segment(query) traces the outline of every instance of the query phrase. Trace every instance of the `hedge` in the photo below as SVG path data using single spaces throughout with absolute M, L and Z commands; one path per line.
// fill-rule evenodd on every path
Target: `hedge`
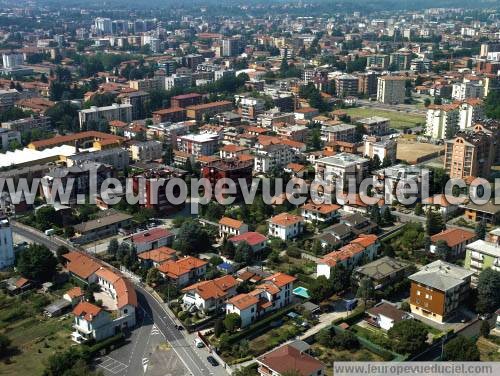
M 93 345 L 88 347 L 88 349 L 91 354 L 95 354 L 102 350 L 117 344 L 122 345 L 125 339 L 125 337 L 124 333 L 120 333 L 116 335 L 108 338 Z

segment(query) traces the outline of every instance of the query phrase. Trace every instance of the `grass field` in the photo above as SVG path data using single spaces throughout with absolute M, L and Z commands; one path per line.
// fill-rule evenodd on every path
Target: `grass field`
M 480 357 L 481 361 L 500 361 L 500 346 L 493 341 L 492 338 L 486 339 L 484 337 L 480 337 L 477 342 L 477 345 L 480 352 Z
M 49 356 L 58 351 L 64 350 L 73 344 L 70 339 L 70 334 L 72 321 L 72 317 L 60 318 L 45 318 L 41 312 L 46 302 L 45 296 L 33 293 L 24 298 L 20 297 L 15 298 L 0 294 L 0 332 L 8 336 L 11 341 L 11 348 L 14 349 L 10 357 L 2 359 L 0 363 L 0 374 L 9 376 L 20 375 L 41 375 L 45 367 L 45 363 Z
M 409 128 L 420 125 L 425 123 L 425 117 L 423 116 L 401 112 L 376 109 L 364 108 L 351 108 L 345 110 L 350 117 L 354 120 L 357 118 L 365 118 L 369 117 L 376 116 L 384 117 L 390 119 L 390 128 L 400 129 Z

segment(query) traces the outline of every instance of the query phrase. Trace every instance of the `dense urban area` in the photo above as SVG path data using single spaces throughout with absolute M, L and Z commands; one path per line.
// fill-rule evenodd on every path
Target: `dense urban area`
M 495 181 L 500 178 L 500 3 L 496 1 L 335 1 L 125 1 L 0 0 L 0 344 L 0 375 L 48 376 L 113 375 L 124 376 L 225 376 L 332 376 L 334 361 L 500 361 L 500 210 Z M 166 199 L 169 194 L 181 192 L 180 180 L 191 192 L 179 202 Z M 279 186 L 304 186 L 312 194 L 280 192 Z M 222 178 L 240 182 L 234 192 L 223 192 Z M 110 179 L 120 182 L 95 191 L 92 183 L 102 186 Z M 411 203 L 404 188 L 416 186 Z M 196 179 L 204 179 L 209 186 L 196 187 Z M 55 188 L 70 183 L 65 195 Z M 253 189 L 251 201 L 244 196 Z

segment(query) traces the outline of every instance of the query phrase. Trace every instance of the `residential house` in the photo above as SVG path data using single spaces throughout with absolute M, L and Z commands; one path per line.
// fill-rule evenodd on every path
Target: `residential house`
M 376 305 L 370 309 L 366 310 L 368 317 L 365 321 L 369 324 L 387 331 L 393 327 L 397 323 L 403 320 L 411 319 L 412 317 L 409 313 L 404 311 L 397 308 L 393 305 L 386 302 L 381 302 Z
M 218 221 L 219 227 L 219 237 L 225 237 L 236 236 L 248 232 L 248 225 L 242 221 L 227 217 L 223 217 Z
M 251 248 L 254 253 L 259 252 L 265 249 L 267 242 L 268 238 L 265 236 L 257 232 L 246 232 L 239 235 L 229 238 L 228 241 L 232 242 L 236 246 L 244 242 L 246 242 Z
M 326 375 L 326 366 L 321 362 L 309 354 L 294 347 L 293 344 L 286 344 L 271 351 L 257 358 L 258 368 L 258 372 L 260 376 L 279 376 L 288 372 L 297 372 L 298 375 L 303 376 L 321 376 Z
M 304 204 L 301 208 L 301 215 L 305 222 L 314 223 L 314 222 L 327 223 L 332 221 L 339 215 L 338 211 L 341 207 L 335 204 L 315 204 L 312 202 Z
M 268 232 L 270 236 L 277 237 L 285 241 L 296 237 L 302 233 L 303 229 L 304 217 L 284 212 L 277 215 L 273 217 L 269 220 L 269 228 Z
M 381 289 L 394 283 L 401 281 L 408 273 L 410 264 L 387 256 L 381 258 L 358 267 L 354 271 L 355 278 L 359 281 L 364 278 L 370 278 L 375 289 Z
M 344 245 L 352 239 L 354 235 L 350 227 L 343 223 L 338 223 L 325 229 L 317 238 L 320 242 L 322 247 L 329 250 L 336 249 Z
M 178 260 L 171 260 L 161 264 L 157 268 L 164 279 L 169 280 L 178 287 L 183 287 L 198 280 L 204 276 L 207 268 L 208 262 L 191 256 L 187 256 Z
M 341 264 L 345 268 L 351 268 L 356 266 L 363 260 L 372 260 L 378 253 L 380 246 L 377 235 L 360 235 L 360 236 L 338 250 L 327 254 L 321 260 L 317 262 L 317 276 L 324 276 L 329 279 L 333 268 Z
M 157 227 L 152 229 L 131 235 L 131 236 L 125 239 L 131 246 L 135 247 L 137 254 L 164 246 L 168 246 L 172 245 L 175 235 L 167 229 L 161 227 Z
M 101 267 L 101 264 L 91 257 L 85 254 L 78 252 L 72 251 L 63 255 L 63 258 L 67 260 L 65 267 L 71 276 L 87 284 L 96 282 L 97 278 L 95 274 Z
M 225 276 L 211 280 L 199 282 L 182 289 L 183 294 L 183 304 L 189 307 L 196 306 L 198 310 L 208 313 L 216 311 L 220 308 L 223 308 L 226 300 L 236 295 L 236 288 L 239 283 L 232 275 L 226 275 Z
M 451 259 L 456 258 L 460 256 L 465 252 L 466 246 L 470 243 L 475 239 L 475 235 L 474 231 L 470 231 L 459 228 L 450 228 L 432 236 L 431 237 L 430 253 L 436 253 L 437 246 L 438 242 L 443 241 L 446 243 L 449 248 L 449 253 L 446 257 L 446 259 Z
M 174 249 L 164 246 L 158 248 L 143 252 L 137 255 L 140 262 L 147 268 L 153 267 L 157 267 L 161 264 L 168 261 L 176 259 L 176 252 Z
M 241 317 L 241 327 L 245 327 L 256 321 L 261 317 L 271 312 L 284 307 L 291 303 L 292 297 L 293 284 L 296 278 L 280 272 L 272 275 L 263 279 L 261 284 L 257 285 L 253 291 L 237 295 L 230 299 L 226 303 L 226 314 L 235 313 Z
M 344 224 L 350 228 L 355 235 L 368 234 L 376 232 L 378 226 L 369 219 L 365 217 L 358 213 L 355 213 L 350 215 L 342 217 L 340 220 L 340 223 Z
M 438 210 L 444 218 L 448 218 L 457 211 L 459 207 L 458 203 L 461 199 L 459 198 L 448 200 L 444 194 L 436 194 L 433 196 L 429 197 L 422 200 L 422 207 L 425 213 L 429 210 Z

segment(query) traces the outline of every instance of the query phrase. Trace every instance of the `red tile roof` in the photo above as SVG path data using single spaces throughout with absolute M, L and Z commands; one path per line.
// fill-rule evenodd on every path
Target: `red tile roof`
M 431 237 L 431 242 L 435 243 L 439 241 L 445 241 L 448 246 L 452 248 L 462 243 L 466 242 L 475 238 L 475 232 L 457 228 L 450 228 L 432 236 Z
M 308 376 L 316 373 L 320 369 L 324 370 L 325 366 L 324 364 L 307 353 L 299 351 L 298 349 L 289 344 L 278 348 L 264 355 L 257 359 L 259 363 L 279 374 L 289 371 L 297 371 L 300 376 Z
M 267 237 L 259 233 L 255 232 L 248 232 L 229 238 L 228 240 L 234 243 L 243 242 L 247 242 L 250 246 L 254 246 L 266 241 L 267 241 Z
M 256 305 L 259 301 L 259 298 L 255 296 L 248 294 L 240 294 L 228 300 L 228 303 L 231 304 L 240 310 L 244 310 L 252 306 L 252 305 Z
M 241 228 L 244 224 L 244 222 L 231 218 L 227 217 L 223 217 L 218 221 L 219 225 L 227 226 L 232 228 L 237 229 Z
M 147 243 L 155 241 L 163 238 L 168 237 L 175 236 L 171 232 L 166 229 L 159 227 L 146 231 L 138 234 L 132 235 L 132 242 L 135 244 Z
M 87 321 L 91 321 L 102 312 L 101 308 L 95 305 L 85 301 L 81 302 L 74 308 L 73 313 L 75 316 L 82 317 Z
M 182 290 L 184 292 L 192 291 L 196 291 L 199 296 L 205 300 L 222 298 L 226 296 L 228 291 L 233 287 L 237 286 L 238 282 L 232 275 L 227 275 L 213 280 L 204 281 L 197 283 L 187 287 Z

